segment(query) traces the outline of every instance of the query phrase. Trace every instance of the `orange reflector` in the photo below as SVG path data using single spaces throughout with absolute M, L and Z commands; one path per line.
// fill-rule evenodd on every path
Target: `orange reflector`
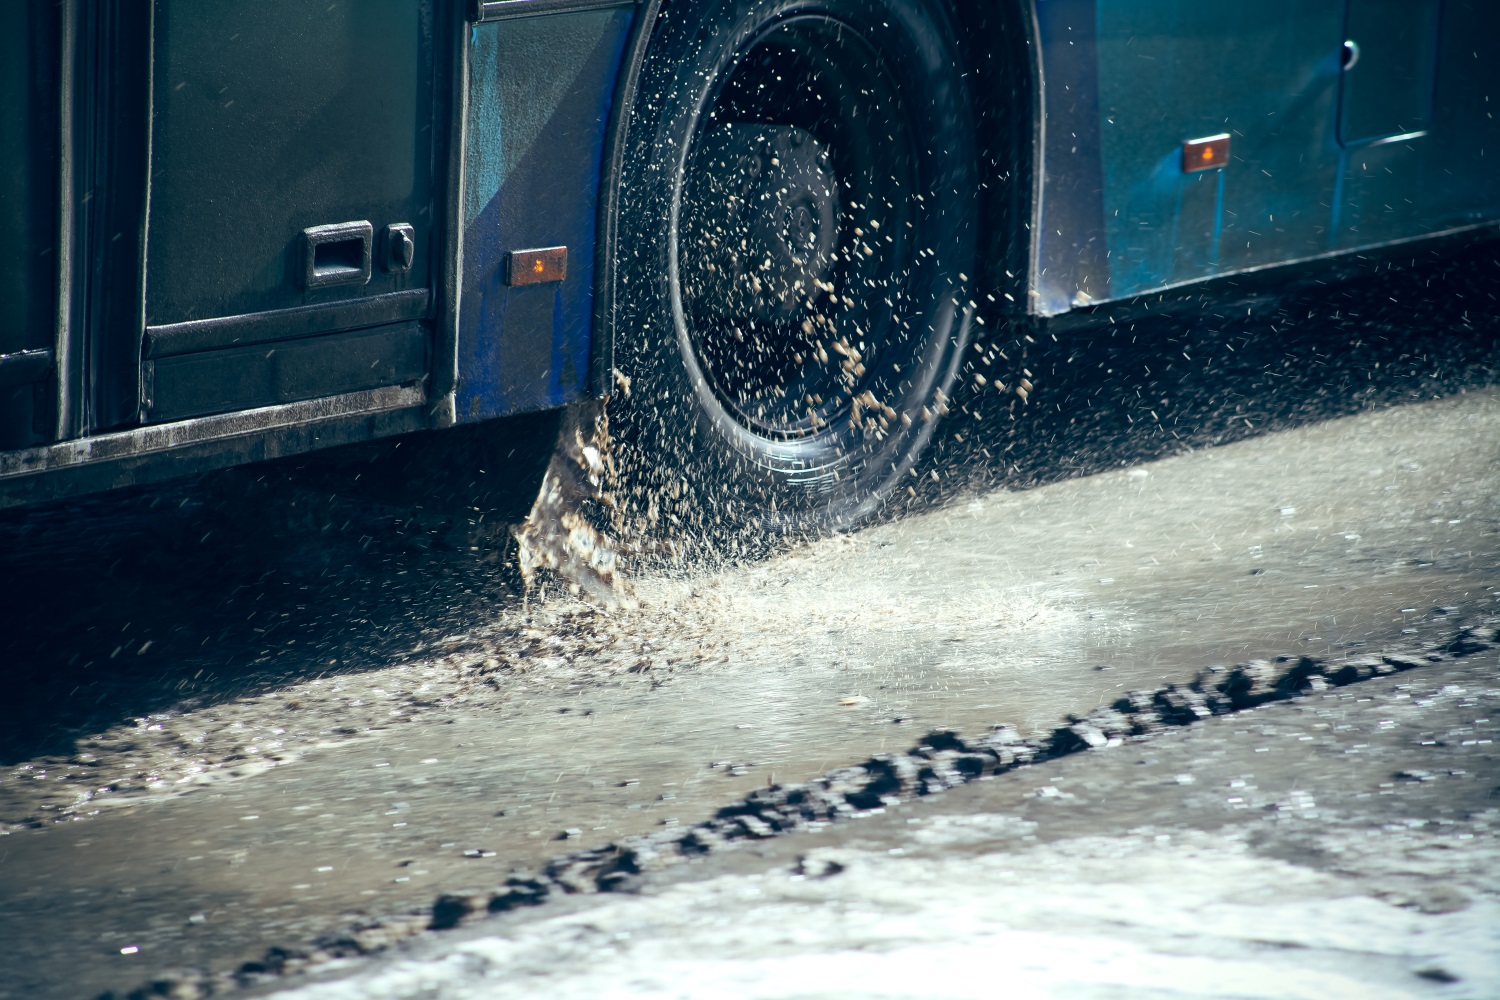
M 1222 167 L 1227 164 L 1229 156 L 1230 137 L 1227 133 L 1183 142 L 1182 151 L 1182 170 L 1188 173 Z
M 567 268 L 567 247 L 561 247 L 512 251 L 509 256 L 506 284 L 514 286 L 564 281 Z

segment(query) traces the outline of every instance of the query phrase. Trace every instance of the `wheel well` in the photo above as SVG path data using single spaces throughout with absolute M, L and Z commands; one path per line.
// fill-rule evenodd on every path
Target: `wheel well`
M 1026 316 L 1039 147 L 1040 87 L 1034 23 L 1028 2 L 1020 0 L 953 0 L 951 8 L 959 25 L 961 48 L 969 77 L 976 82 L 971 95 L 977 104 L 981 167 L 983 177 L 981 242 L 986 266 L 975 292 L 990 295 L 1012 316 Z
M 628 127 L 641 72 L 663 0 L 645 0 L 639 4 L 615 90 L 613 105 L 608 122 L 600 175 L 595 254 L 595 287 L 589 385 L 596 396 L 607 396 L 615 391 L 614 369 L 617 337 L 615 322 L 616 307 L 617 233 L 622 168 L 629 140 Z

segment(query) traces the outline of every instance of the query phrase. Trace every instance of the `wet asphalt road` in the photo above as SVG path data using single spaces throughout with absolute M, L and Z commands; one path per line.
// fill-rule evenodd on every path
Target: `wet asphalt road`
M 326 969 L 312 986 L 290 980 L 274 994 L 284 1000 L 509 997 L 932 997 L 1114 1000 L 1129 996 L 1295 1000 L 1493 997 L 1500 993 L 1500 765 L 1494 720 L 1500 709 L 1500 651 L 1492 644 L 1388 676 L 1324 690 L 1017 768 L 924 798 L 897 802 L 853 820 L 757 841 L 635 877 L 624 892 L 562 897 L 537 910 L 511 911 L 408 943 L 373 961 Z
M 0 996 L 81 996 L 132 985 L 170 964 L 227 967 L 274 944 L 304 942 L 354 918 L 423 907 L 439 890 L 487 885 L 564 850 L 696 818 L 768 781 L 795 781 L 912 740 L 916 727 L 1010 722 L 1034 732 L 1132 689 L 1185 679 L 1205 664 L 1267 655 L 1371 650 L 1448 630 L 1451 616 L 1492 610 L 1500 555 L 1500 399 L 1489 386 L 1497 367 L 1493 264 L 1476 257 L 1257 308 L 1243 316 L 1138 323 L 1133 346 L 1103 334 L 1000 345 L 1038 378 L 1031 403 L 977 393 L 954 418 L 910 508 L 883 525 L 696 579 L 639 581 L 639 607 L 609 613 L 562 600 L 523 605 L 497 526 L 272 483 L 256 495 L 294 513 L 264 519 L 236 504 L 234 476 L 5 516 L 7 575 L 26 580 L 2 644 L 14 721 L 2 738 L 0 937 L 12 943 Z

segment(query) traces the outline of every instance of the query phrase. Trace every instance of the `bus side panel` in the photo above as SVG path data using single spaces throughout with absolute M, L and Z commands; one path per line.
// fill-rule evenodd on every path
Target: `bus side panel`
M 1099 61 L 1107 230 L 1113 291 L 1118 295 L 1260 265 L 1321 254 L 1330 248 L 1328 227 L 1337 169 L 1337 148 L 1333 133 L 1340 71 L 1338 58 L 1345 0 L 1274 0 L 1205 4 L 1188 0 L 1101 0 Z M 1191 173 L 1183 171 L 1183 142 L 1228 133 L 1231 159 L 1225 168 Z
M 1500 172 L 1485 167 L 1500 139 L 1493 103 L 1500 101 L 1500 7 L 1475 0 L 1270 0 L 1207 4 L 1192 0 L 1035 0 L 1044 86 L 1045 142 L 1032 309 L 1049 316 L 1098 301 L 1117 300 L 1195 280 L 1438 233 L 1500 217 Z M 1230 136 L 1228 163 L 1192 174 L 1184 170 L 1183 143 L 1222 134 Z M 1364 37 L 1363 55 L 1345 72 L 1340 49 L 1349 31 Z M 1389 76 L 1411 77 L 1398 107 L 1374 85 Z
M 1045 314 L 1271 262 L 1311 256 L 1329 250 L 1328 217 L 1336 181 L 1337 149 L 1334 139 L 1339 79 L 1338 49 L 1345 0 L 1266 0 L 1262 3 L 1200 3 L 1193 0 L 1037 0 L 1047 135 L 1039 261 L 1053 266 L 1038 278 L 1034 309 Z M 1098 228 L 1084 232 L 1056 224 L 1069 191 L 1092 173 L 1099 192 Z M 1190 173 L 1183 170 L 1183 142 L 1227 133 L 1231 136 L 1230 163 L 1221 169 Z
M 462 276 L 459 306 L 455 416 L 460 423 L 556 407 L 583 397 L 588 390 L 592 324 L 597 209 L 604 143 L 618 75 L 634 15 L 630 7 L 500 21 L 472 26 L 469 33 Z M 508 256 L 515 251 L 566 246 L 566 276 L 560 281 L 512 285 L 508 283 Z
M 1419 200 L 1431 217 L 1451 223 L 1472 222 L 1500 217 L 1500 124 L 1500 7 L 1491 0 L 1446 0 L 1443 6 L 1437 57 L 1438 68 L 1433 107 L 1434 131 L 1443 137 L 1439 154 L 1428 159 L 1424 176 L 1417 185 Z
M 1062 313 L 1076 305 L 1111 298 L 1108 252 L 1104 237 L 1104 185 L 1102 173 L 1097 42 L 1097 0 L 1038 0 L 1035 8 L 1043 87 L 1043 148 L 1039 151 L 1041 184 L 1035 240 L 1030 310 L 1046 315 Z
M 382 293 L 428 287 L 432 271 L 432 100 L 431 11 L 403 0 L 364 0 L 357 4 L 272 3 L 212 4 L 170 0 L 157 4 L 147 323 L 166 324 L 361 299 Z M 391 222 L 414 225 L 417 245 L 410 268 L 396 273 L 375 262 L 368 281 L 308 289 L 302 284 L 304 228 L 368 219 L 378 231 Z

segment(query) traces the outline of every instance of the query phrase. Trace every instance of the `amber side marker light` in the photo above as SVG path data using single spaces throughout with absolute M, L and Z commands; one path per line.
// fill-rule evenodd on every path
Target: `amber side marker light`
M 567 267 L 567 247 L 557 247 L 512 251 L 508 257 L 506 284 L 513 286 L 558 282 L 565 280 Z
M 1230 137 L 1227 133 L 1213 136 L 1185 141 L 1182 147 L 1182 168 L 1185 173 L 1189 173 L 1222 167 L 1227 164 L 1229 156 Z

